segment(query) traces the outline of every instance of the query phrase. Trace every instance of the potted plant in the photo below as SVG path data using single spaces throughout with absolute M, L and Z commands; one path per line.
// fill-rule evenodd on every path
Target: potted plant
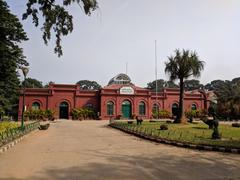
M 46 110 L 45 111 L 45 117 L 49 120 L 54 120 L 54 113 L 56 112 L 52 111 L 54 110 L 48 109 Z
M 40 130 L 47 130 L 49 128 L 50 124 L 48 123 L 44 124 L 40 124 L 39 129 Z

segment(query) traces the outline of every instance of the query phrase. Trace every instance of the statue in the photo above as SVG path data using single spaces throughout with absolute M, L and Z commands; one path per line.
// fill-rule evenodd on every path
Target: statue
M 139 120 L 138 116 L 136 116 L 137 125 L 141 125 L 143 121 L 144 120 L 140 118 Z
M 213 139 L 221 139 L 221 136 L 218 129 L 219 121 L 220 120 L 216 119 L 216 117 L 213 113 L 213 119 L 209 119 L 207 115 L 204 115 L 201 119 L 203 122 L 209 126 L 209 129 L 213 129 L 212 138 Z

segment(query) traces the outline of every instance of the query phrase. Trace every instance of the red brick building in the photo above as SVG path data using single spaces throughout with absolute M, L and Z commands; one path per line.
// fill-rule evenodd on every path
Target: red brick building
M 167 88 L 156 94 L 156 93 L 144 88 L 138 87 L 131 83 L 130 78 L 125 74 L 119 74 L 109 81 L 108 85 L 99 90 L 82 90 L 79 85 L 55 84 L 51 84 L 49 88 L 27 88 L 25 91 L 25 110 L 34 109 L 50 109 L 55 111 L 54 118 L 71 119 L 71 110 L 74 108 L 90 107 L 95 109 L 100 119 L 106 119 L 115 118 L 119 116 L 123 118 L 130 118 L 134 115 L 148 119 L 152 117 L 152 110 L 157 109 L 159 110 L 164 109 L 174 114 L 178 107 L 179 89 L 173 89 Z M 191 92 L 185 92 L 184 102 L 185 110 L 198 109 L 206 109 L 208 106 L 208 94 L 197 91 L 193 91 Z M 22 111 L 22 102 L 23 98 L 21 94 L 19 101 L 19 119 L 21 119 Z

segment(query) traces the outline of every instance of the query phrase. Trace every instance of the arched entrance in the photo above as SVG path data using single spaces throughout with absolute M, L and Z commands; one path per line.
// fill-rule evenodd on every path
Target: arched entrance
M 192 104 L 191 109 L 192 110 L 197 110 L 197 105 L 196 104 Z
M 40 103 L 38 102 L 34 102 L 32 105 L 32 110 L 39 110 L 40 108 Z
M 132 111 L 131 102 L 127 100 L 126 100 L 122 102 L 122 114 L 123 118 L 125 118 L 130 119 L 132 115 Z
M 68 112 L 69 106 L 67 102 L 61 102 L 60 106 L 59 107 L 59 118 L 62 119 L 68 119 Z
M 172 114 L 173 116 L 177 116 L 178 114 L 178 108 L 179 110 L 178 105 L 179 104 L 175 103 L 172 105 Z

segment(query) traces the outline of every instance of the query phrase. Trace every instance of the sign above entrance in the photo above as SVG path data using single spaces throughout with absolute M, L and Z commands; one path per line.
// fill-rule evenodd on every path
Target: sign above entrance
M 134 93 L 134 89 L 131 87 L 123 87 L 121 88 L 120 89 L 120 94 L 133 95 Z

